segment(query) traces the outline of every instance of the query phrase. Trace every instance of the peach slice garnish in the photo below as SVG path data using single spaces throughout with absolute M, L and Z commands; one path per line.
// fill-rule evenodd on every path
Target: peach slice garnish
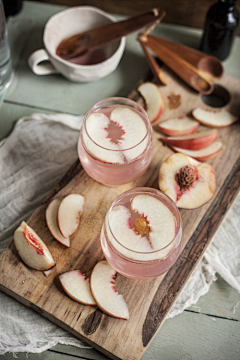
M 110 113 L 110 119 L 116 123 L 120 126 L 124 133 L 122 139 L 118 143 L 119 149 L 125 152 L 123 154 L 128 161 L 132 161 L 138 157 L 143 153 L 146 148 L 148 143 L 147 128 L 143 119 L 137 113 L 130 109 L 126 107 L 117 107 Z M 130 149 L 126 151 L 125 149 Z
M 113 207 L 109 215 L 109 225 L 106 216 L 105 225 L 108 239 L 112 243 L 116 250 L 125 256 L 137 260 L 145 260 L 145 261 L 164 258 L 172 248 L 167 246 L 171 243 L 175 236 L 176 226 L 174 216 L 167 206 L 153 196 L 144 194 L 135 196 L 131 201 L 131 210 L 121 204 Z M 157 251 L 161 249 L 161 254 Z
M 86 121 L 86 128 L 88 135 L 83 127 L 82 135 L 85 145 L 88 151 L 96 158 L 108 163 L 113 163 L 122 164 L 128 161 L 130 161 L 136 158 L 142 154 L 146 148 L 148 143 L 147 128 L 143 119 L 138 113 L 125 106 L 118 106 L 113 109 L 108 117 L 103 113 L 100 112 L 91 114 Z M 115 136 L 114 126 L 115 124 L 118 136 Z

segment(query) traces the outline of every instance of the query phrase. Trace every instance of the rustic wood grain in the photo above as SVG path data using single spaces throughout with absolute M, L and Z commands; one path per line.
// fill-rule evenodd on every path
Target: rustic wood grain
M 100 231 L 105 215 L 113 200 L 124 191 L 137 186 L 147 186 L 158 188 L 158 174 L 160 165 L 173 151 L 162 145 L 160 132 L 154 131 L 154 155 L 148 170 L 142 177 L 133 183 L 114 188 L 108 188 L 91 179 L 82 168 L 79 162 L 75 163 L 64 177 L 27 221 L 47 244 L 57 264 L 47 279 L 42 273 L 28 268 L 21 262 L 12 243 L 0 257 L 0 289 L 93 346 L 113 359 L 135 360 L 140 359 L 164 321 L 175 301 L 200 260 L 239 190 L 240 168 L 240 125 L 238 121 L 230 127 L 219 130 L 219 137 L 223 141 L 224 149 L 216 158 L 210 161 L 217 174 L 217 188 L 214 198 L 199 209 L 191 210 L 181 210 L 184 231 L 182 252 L 178 260 L 168 272 L 161 276 L 151 280 L 132 280 L 117 274 L 116 288 L 124 296 L 129 307 L 130 317 L 128 321 L 113 319 L 97 308 L 80 305 L 68 297 L 61 288 L 58 277 L 61 273 L 77 268 L 89 276 L 94 265 L 103 258 L 99 238 Z M 82 194 L 87 198 L 80 226 L 71 239 L 71 247 L 67 249 L 53 239 L 47 228 L 45 220 L 45 210 L 50 200 L 55 197 L 62 197 L 73 192 Z M 172 116 L 179 116 L 188 113 L 196 106 L 204 106 L 200 95 L 186 85 L 168 69 L 162 68 L 169 85 L 160 87 L 165 100 L 165 109 L 162 120 Z M 231 102 L 225 107 L 239 116 L 240 82 L 225 75 L 218 83 L 225 87 L 231 95 Z M 170 110 L 168 99 L 171 93 L 181 97 L 181 103 L 177 109 Z M 135 88 L 129 96 L 142 103 L 144 103 Z M 140 82 L 153 79 L 150 72 Z
M 132 1 L 124 0 L 120 1 L 112 0 L 101 0 L 101 2 L 97 0 L 39 0 L 45 3 L 49 3 L 70 6 L 90 5 L 98 7 L 107 12 L 129 16 L 133 16 L 142 12 L 144 12 L 154 7 L 160 8 L 166 11 L 166 16 L 162 22 L 198 28 L 204 28 L 205 19 L 208 9 L 218 1 L 214 0 L 198 0 L 194 1 L 184 0 L 177 1 L 153 0 L 136 0 Z M 240 6 L 238 1 L 236 6 L 240 13 Z M 238 28 L 238 36 L 240 33 L 240 28 Z

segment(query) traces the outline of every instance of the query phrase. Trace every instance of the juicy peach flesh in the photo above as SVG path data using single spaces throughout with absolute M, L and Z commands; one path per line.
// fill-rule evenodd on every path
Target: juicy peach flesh
M 25 228 L 24 233 L 23 231 L 24 236 L 28 243 L 30 245 L 34 248 L 35 248 L 37 252 L 41 255 L 44 255 L 44 250 L 42 246 L 39 242 L 34 236 L 32 233 L 27 230 L 27 228 Z

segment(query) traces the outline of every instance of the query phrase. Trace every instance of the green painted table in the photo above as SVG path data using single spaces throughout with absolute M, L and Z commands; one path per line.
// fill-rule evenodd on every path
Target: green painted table
M 36 76 L 30 70 L 27 63 L 28 56 L 35 50 L 43 47 L 42 36 L 44 27 L 48 19 L 57 12 L 61 11 L 64 7 L 33 2 L 26 2 L 20 14 L 8 20 L 9 37 L 15 73 L 14 81 L 0 100 L 0 140 L 10 133 L 16 120 L 25 115 L 29 115 L 34 112 L 43 112 L 47 113 L 62 112 L 73 114 L 84 114 L 93 103 L 105 97 L 112 96 L 127 96 L 148 68 L 145 58 L 134 34 L 127 37 L 127 46 L 119 67 L 110 75 L 96 83 L 82 84 L 71 83 L 60 75 Z M 213 283 L 208 293 L 200 299 L 196 305 L 189 308 L 180 315 L 166 321 L 147 350 L 142 359 L 147 360 L 159 359 L 168 360 L 184 360 L 213 359 L 240 360 L 240 295 L 219 276 L 217 281 Z M 58 345 L 42 354 L 18 353 L 18 359 L 50 359 L 69 360 L 74 358 L 85 359 L 104 360 L 109 358 L 93 349 L 81 349 L 70 346 Z M 201 31 L 184 27 L 162 24 L 155 31 L 156 35 L 193 47 L 197 47 L 200 41 Z M 240 80 L 240 69 L 239 65 L 240 53 L 240 38 L 236 38 L 232 52 L 228 59 L 223 63 L 226 73 Z M 13 359 L 13 354 L 8 353 L 0 357 L 4 360 Z

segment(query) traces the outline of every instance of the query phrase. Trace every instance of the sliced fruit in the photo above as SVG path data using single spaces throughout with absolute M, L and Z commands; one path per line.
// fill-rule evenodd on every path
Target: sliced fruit
M 121 244 L 126 248 L 133 251 L 146 252 L 151 252 L 152 250 L 150 243 L 147 238 L 136 233 L 131 225 L 130 218 L 131 220 L 131 211 L 123 205 L 116 205 L 112 210 L 110 214 L 109 221 L 111 228 L 112 233 L 117 240 Z M 128 251 L 120 246 L 117 250 L 121 251 L 124 255 L 128 256 Z M 110 237 L 110 232 L 108 232 L 108 236 L 111 241 L 112 237 Z M 116 247 L 117 243 L 114 243 L 115 248 Z M 134 254 L 131 255 L 134 256 Z
M 118 205 L 113 208 L 109 216 L 110 232 L 106 221 L 107 236 L 117 250 L 125 256 L 131 259 L 147 261 L 155 259 L 164 258 L 172 248 L 168 246 L 174 238 L 176 230 L 175 219 L 170 209 L 160 201 L 154 197 L 146 194 L 134 197 L 131 202 L 131 211 L 123 205 Z M 162 252 L 157 252 L 160 248 Z
M 30 227 L 23 221 L 19 227 L 18 227 L 14 233 L 14 241 L 18 254 L 25 264 L 34 269 L 44 271 L 49 269 L 55 266 L 55 263 L 49 250 L 45 244 L 40 238 L 34 231 L 31 227 Z
M 136 196 L 132 199 L 131 206 L 133 211 L 141 215 L 140 219 L 144 219 L 149 224 L 146 226 L 150 227 L 149 234 L 148 232 L 150 245 L 153 251 L 158 250 L 165 247 L 174 239 L 176 230 L 175 218 L 169 208 L 156 198 L 149 195 L 144 194 Z M 134 226 L 136 232 L 141 234 L 141 227 L 140 230 L 135 221 Z M 138 249 L 135 250 L 139 251 Z
M 111 163 L 123 163 L 124 161 L 123 157 L 120 151 L 116 151 L 120 149 L 117 144 L 111 141 L 109 137 L 108 128 L 110 125 L 110 120 L 105 114 L 101 113 L 93 113 L 86 119 L 86 131 L 83 126 L 82 133 L 83 139 L 85 146 L 90 153 L 97 158 L 104 161 Z
M 108 263 L 108 262 L 104 260 L 99 262 L 94 268 L 91 275 L 90 280 L 90 286 L 92 295 L 100 309 L 110 316 L 127 320 L 129 318 L 129 314 L 128 307 L 122 295 L 117 292 L 114 286 L 114 279 L 116 272 Z
M 214 158 L 218 155 L 222 148 L 222 142 L 218 141 L 216 141 L 204 149 L 198 150 L 189 150 L 173 146 L 170 147 L 176 152 L 181 153 L 182 153 L 195 159 L 199 161 L 204 161 L 209 160 Z
M 59 199 L 53 199 L 49 204 L 46 210 L 45 216 L 46 218 L 46 222 L 50 232 L 55 239 L 62 244 L 67 247 L 70 247 L 70 240 L 69 236 L 68 238 L 63 237 L 59 229 L 57 219 L 57 215 L 59 206 L 61 202 L 61 200 Z
M 190 118 L 186 116 L 182 117 L 180 117 L 167 120 L 163 122 L 162 122 L 158 125 L 161 131 L 166 134 L 172 136 L 180 136 L 184 135 L 191 134 L 194 132 L 199 128 L 200 124 L 199 122 Z
M 205 148 L 215 141 L 217 137 L 218 133 L 216 129 L 209 129 L 205 130 L 182 136 L 168 137 L 164 137 L 160 139 L 165 143 L 169 144 L 170 146 L 174 146 L 179 147 L 184 149 L 195 150 L 199 150 Z
M 67 238 L 73 234 L 76 230 L 80 222 L 80 219 L 83 213 L 83 209 L 85 200 L 83 195 L 78 194 L 71 194 L 67 196 L 61 201 L 61 202 L 58 209 L 57 218 L 58 226 L 61 233 L 64 238 Z
M 196 119 L 201 123 L 207 126 L 218 128 L 223 128 L 229 126 L 238 120 L 238 117 L 230 113 L 229 111 L 225 110 L 215 110 L 209 109 L 197 108 L 193 110 L 192 114 L 195 119 Z
M 80 270 L 74 270 L 62 274 L 58 277 L 64 290 L 68 295 L 70 297 L 74 300 L 85 305 L 89 305 L 93 306 L 97 304 L 96 303 L 92 296 L 90 289 L 89 280 L 82 274 Z
M 145 101 L 146 107 L 146 111 L 148 115 L 150 122 L 153 124 L 157 122 L 162 114 L 164 109 L 164 99 L 162 94 L 158 86 L 153 83 L 149 82 L 146 82 L 142 84 L 137 89 L 144 99 Z
M 126 107 L 117 107 L 111 112 L 110 116 L 110 120 L 120 126 L 123 132 L 122 138 L 118 141 L 118 145 L 120 150 L 124 151 L 123 156 L 127 158 L 128 161 L 134 160 L 142 154 L 146 148 L 148 142 L 147 129 L 143 119 L 137 113 L 130 109 Z M 125 149 L 130 149 L 126 151 Z
M 198 208 L 208 202 L 213 196 L 216 190 L 216 175 L 213 167 L 205 163 L 201 163 L 190 157 L 180 153 L 176 153 L 167 158 L 160 167 L 159 176 L 159 188 L 174 201 L 179 208 L 192 209 Z
M 117 163 L 121 164 L 134 159 L 141 155 L 144 151 L 148 143 L 147 128 L 143 119 L 136 112 L 129 108 L 124 106 L 118 106 L 110 114 L 109 119 L 104 113 L 92 113 L 88 118 L 86 122 L 86 131 L 84 128 L 82 134 L 84 143 L 89 152 L 95 157 L 103 161 L 110 163 Z

